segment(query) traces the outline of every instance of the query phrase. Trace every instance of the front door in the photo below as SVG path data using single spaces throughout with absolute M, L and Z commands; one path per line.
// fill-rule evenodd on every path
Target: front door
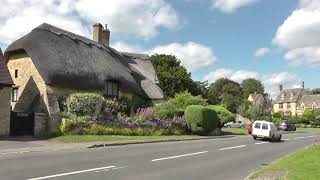
M 12 136 L 15 136 L 34 135 L 34 113 L 29 113 L 15 112 L 11 112 L 10 132 L 11 137 Z

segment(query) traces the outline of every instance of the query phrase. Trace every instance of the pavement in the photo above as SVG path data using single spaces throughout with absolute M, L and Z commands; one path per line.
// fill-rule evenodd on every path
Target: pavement
M 303 133 L 292 133 L 283 135 L 283 141 L 278 143 L 273 143 L 265 141 L 254 141 L 251 136 L 238 136 L 227 138 L 209 139 L 193 141 L 184 141 L 142 144 L 119 146 L 113 146 L 102 148 L 83 148 L 65 149 L 57 151 L 50 151 L 10 154 L 0 154 L 0 180 L 36 180 L 45 179 L 72 180 L 77 179 L 81 180 L 108 179 L 115 180 L 119 179 L 124 180 L 139 180 L 150 179 L 155 180 L 172 179 L 179 180 L 214 179 L 235 180 L 244 179 L 251 173 L 262 166 L 270 163 L 276 159 L 290 153 L 306 147 L 316 142 L 317 134 L 312 132 L 307 132 Z

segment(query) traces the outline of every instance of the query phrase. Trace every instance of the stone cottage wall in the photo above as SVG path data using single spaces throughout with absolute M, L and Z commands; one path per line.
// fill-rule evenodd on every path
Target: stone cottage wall
M 11 88 L 7 87 L 2 87 L 4 88 L 0 88 L 0 136 L 8 136 L 10 132 L 10 110 L 11 92 Z

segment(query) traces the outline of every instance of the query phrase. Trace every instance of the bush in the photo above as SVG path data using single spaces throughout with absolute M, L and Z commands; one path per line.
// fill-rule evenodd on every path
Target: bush
M 147 101 L 136 95 L 131 96 L 133 97 L 121 97 L 119 101 L 125 104 L 126 104 L 126 108 L 124 109 L 124 113 L 126 113 L 126 115 L 133 115 L 135 111 L 139 108 L 144 108 L 150 106 L 151 104 Z
M 66 107 L 68 112 L 78 115 L 83 116 L 87 115 L 91 116 L 95 114 L 95 113 L 99 113 L 101 109 L 99 109 L 99 104 L 101 108 L 101 104 L 102 105 L 104 101 L 104 97 L 102 95 L 93 93 L 73 93 L 68 96 L 66 100 Z
M 176 94 L 174 98 L 170 99 L 169 102 L 173 104 L 179 109 L 185 110 L 187 106 L 192 105 L 207 105 L 207 100 L 198 95 L 199 96 L 194 96 L 192 95 L 188 92 L 184 92 Z
M 202 135 L 207 134 L 211 132 L 216 128 L 218 124 L 219 118 L 216 112 L 212 109 L 208 107 L 197 105 L 191 105 L 186 108 L 185 112 L 186 122 L 191 131 L 194 133 Z
M 78 122 L 76 120 L 70 119 L 64 119 L 60 126 L 60 130 L 62 134 L 69 134 L 76 126 L 77 128 Z
M 209 105 L 211 106 L 206 106 L 212 109 L 217 113 L 220 120 L 221 124 L 224 124 L 231 121 L 234 121 L 236 117 L 235 116 L 235 115 L 222 106 L 216 105 Z
M 175 116 L 183 116 L 184 114 L 184 110 L 178 109 L 176 108 L 178 107 L 171 102 L 162 102 L 160 103 L 155 105 L 152 109 L 157 115 L 156 115 L 158 119 L 162 119 L 171 118 Z
M 280 123 L 281 119 L 282 118 L 273 118 L 272 121 L 274 125 L 278 127 Z

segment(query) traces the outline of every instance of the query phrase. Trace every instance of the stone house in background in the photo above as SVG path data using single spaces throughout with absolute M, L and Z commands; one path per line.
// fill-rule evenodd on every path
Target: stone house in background
M 312 104 L 315 103 L 317 104 L 320 103 L 318 97 L 320 96 L 316 95 L 309 95 L 308 89 L 307 91 L 304 86 L 304 82 L 301 82 L 301 86 L 300 88 L 288 89 L 283 89 L 283 85 L 279 85 L 279 94 L 276 98 L 273 104 L 273 112 L 282 112 L 286 115 L 291 115 L 296 116 L 296 115 L 300 116 L 303 112 L 306 109 L 312 107 Z
M 93 40 L 75 34 L 44 23 L 34 29 L 28 34 L 9 45 L 5 53 L 4 57 L 14 84 L 12 92 L 13 96 L 11 104 L 14 115 L 28 117 L 28 129 L 23 130 L 29 134 L 39 135 L 46 132 L 57 130 L 61 120 L 58 100 L 68 94 L 75 92 L 95 92 L 111 98 L 126 97 L 131 98 L 134 94 L 148 100 L 153 101 L 165 98 L 163 92 L 158 85 L 158 80 L 154 69 L 148 55 L 122 52 L 117 51 L 109 46 L 110 36 L 110 31 L 105 27 L 98 23 L 93 25 Z M 16 121 L 21 125 L 22 121 Z
M 8 136 L 10 132 L 10 117 L 11 105 L 10 103 L 11 99 L 11 95 L 13 82 L 10 75 L 5 62 L 3 56 L 1 49 L 0 50 L 0 136 Z
M 316 94 L 314 95 L 304 95 L 302 98 L 300 107 L 303 112 L 306 109 L 320 109 L 320 94 Z
M 256 94 L 250 94 L 248 98 L 249 101 L 252 102 L 253 105 L 260 106 L 260 107 L 265 105 L 266 103 L 266 101 L 263 95 L 261 94 L 260 94 L 254 93 Z

